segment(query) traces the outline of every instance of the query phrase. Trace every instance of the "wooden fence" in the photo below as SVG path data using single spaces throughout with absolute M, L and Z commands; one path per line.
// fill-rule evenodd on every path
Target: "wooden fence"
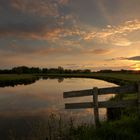
M 73 109 L 90 108 L 94 108 L 95 125 L 96 127 L 100 126 L 99 117 L 99 108 L 122 108 L 134 106 L 138 106 L 138 110 L 140 115 L 140 84 L 138 83 L 134 85 L 122 86 L 118 87 L 100 88 L 95 87 L 92 89 L 82 90 L 78 91 L 74 91 L 64 92 L 63 95 L 64 98 L 80 97 L 87 96 L 93 96 L 93 102 L 89 102 L 75 103 L 66 103 L 65 105 L 65 109 Z M 124 93 L 130 94 L 137 93 L 137 99 L 114 101 L 98 101 L 98 95 L 113 94 L 126 94 Z

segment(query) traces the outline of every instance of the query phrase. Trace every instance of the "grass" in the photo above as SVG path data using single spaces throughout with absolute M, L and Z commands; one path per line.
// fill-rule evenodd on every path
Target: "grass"
M 140 138 L 140 120 L 138 118 L 134 117 L 127 117 L 125 116 L 119 120 L 111 122 L 106 122 L 102 124 L 100 128 L 96 129 L 92 126 L 88 126 L 84 125 L 77 128 L 73 131 L 73 136 L 75 133 L 75 136 L 76 140 L 109 140 L 125 140 L 123 139 L 132 140 L 139 140 Z
M 39 120 L 38 118 L 32 118 L 28 119 L 28 122 L 26 119 L 16 120 L 11 123 L 11 120 L 10 123 L 12 125 L 8 125 L 8 128 L 5 133 L 5 137 L 2 138 L 5 140 L 26 140 L 55 140 L 125 140 L 123 139 L 132 140 L 139 140 L 140 138 L 140 120 L 137 116 L 133 114 L 129 114 L 130 116 L 123 115 L 119 120 L 107 122 L 103 122 L 100 128 L 96 129 L 95 129 L 94 125 L 80 124 L 82 125 L 75 126 L 74 121 L 73 119 L 70 119 L 66 122 L 64 122 L 63 116 L 57 117 L 55 115 L 51 115 L 47 120 L 43 118 Z M 9 128 L 12 127 L 11 129 Z
M 27 79 L 35 77 L 34 76 L 30 74 L 0 74 L 0 81 L 9 81 L 7 80 L 11 81 L 14 80 L 18 80 Z
M 123 80 L 130 81 L 134 81 L 135 82 L 139 80 L 140 80 L 140 74 L 134 74 L 120 73 L 95 73 L 94 75 L 98 77 L 98 76 L 112 78 Z
M 3 82 L 1 81 L 16 80 L 27 79 L 32 78 L 36 76 L 37 77 L 41 76 L 48 77 L 66 77 L 67 79 L 67 77 L 84 78 L 93 78 L 100 79 L 115 83 L 122 85 L 131 83 L 135 82 L 140 81 L 140 74 L 136 74 L 120 73 L 91 73 L 87 74 L 0 74 L 0 81 Z
M 24 84 L 24 85 L 34 83 L 38 78 L 39 77 L 29 74 L 20 74 L 22 75 L 18 74 L 20 75 L 16 74 L 0 74 L 0 87 L 11 86 L 19 85 Z
M 91 73 L 87 74 L 40 74 L 37 76 L 42 76 L 57 77 L 63 77 L 68 78 L 66 77 L 82 78 L 92 78 L 99 79 L 114 83 L 120 85 L 126 85 L 140 81 L 140 74 L 137 74 L 133 73 L 135 74 L 121 73 Z

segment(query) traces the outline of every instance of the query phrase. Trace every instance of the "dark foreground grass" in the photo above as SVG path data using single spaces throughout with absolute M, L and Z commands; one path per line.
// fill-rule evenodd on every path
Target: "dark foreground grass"
M 124 139 L 131 140 L 139 140 L 140 138 L 140 121 L 137 116 L 137 115 L 132 114 L 134 115 L 128 116 L 124 115 L 118 120 L 114 121 L 104 122 L 102 123 L 100 128 L 96 129 L 95 129 L 94 125 L 90 124 L 91 125 L 87 124 L 75 125 L 75 121 L 71 119 L 67 120 L 67 122 L 64 121 L 61 117 L 57 118 L 55 118 L 52 114 L 49 119 L 41 118 L 24 118 L 11 121 L 12 120 L 10 120 L 6 122 L 7 126 L 1 122 L 1 132 L 0 139 L 5 140 L 126 140 Z
M 73 131 L 73 139 L 76 140 L 126 140 L 124 139 L 131 140 L 139 140 L 140 138 L 140 120 L 136 117 L 125 117 L 127 116 L 123 117 L 119 120 L 110 122 L 106 122 L 102 124 L 100 128 L 96 129 L 95 130 L 94 126 L 88 126 L 84 125 L 79 127 L 74 130 Z

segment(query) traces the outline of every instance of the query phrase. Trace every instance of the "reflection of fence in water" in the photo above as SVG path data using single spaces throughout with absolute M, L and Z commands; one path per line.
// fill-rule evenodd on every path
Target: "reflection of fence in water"
M 63 97 L 66 98 L 78 97 L 89 96 L 93 96 L 93 102 L 89 102 L 75 103 L 66 103 L 65 105 L 65 109 L 72 109 L 89 108 L 94 108 L 95 125 L 96 127 L 100 126 L 99 117 L 99 109 L 97 108 L 123 108 L 127 107 L 136 106 L 138 107 L 139 115 L 140 113 L 140 85 L 139 83 L 135 85 L 122 86 L 120 87 L 103 88 L 99 88 L 99 89 L 96 87 L 92 89 L 76 91 L 64 92 Z M 134 93 L 137 92 L 137 99 L 122 100 L 112 101 L 103 101 L 99 102 L 98 99 L 98 95 L 113 94 L 111 93 L 115 94 Z

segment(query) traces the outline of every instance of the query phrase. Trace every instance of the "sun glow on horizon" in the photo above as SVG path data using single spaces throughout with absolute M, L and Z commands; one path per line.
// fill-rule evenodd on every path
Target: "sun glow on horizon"
M 140 71 L 140 64 L 136 64 L 132 66 L 132 69 L 136 71 Z
M 140 67 L 138 67 L 133 70 L 137 71 L 140 71 Z

